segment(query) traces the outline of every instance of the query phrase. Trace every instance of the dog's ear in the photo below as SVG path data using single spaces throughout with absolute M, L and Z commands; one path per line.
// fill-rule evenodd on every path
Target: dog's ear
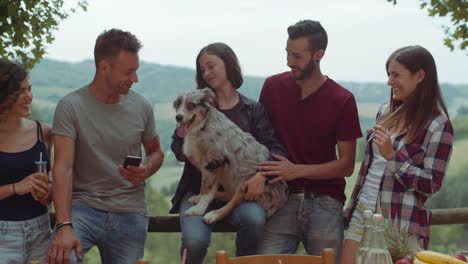
M 216 95 L 212 89 L 208 88 L 203 88 L 205 89 L 202 89 L 203 96 L 201 100 L 202 105 L 206 106 L 207 107 L 213 107 L 217 108 L 218 106 L 217 99 Z

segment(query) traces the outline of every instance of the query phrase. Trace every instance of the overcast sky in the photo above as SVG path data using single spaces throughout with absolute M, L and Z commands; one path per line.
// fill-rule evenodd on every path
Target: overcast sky
M 46 57 L 66 61 L 75 62 L 92 58 L 95 39 L 103 30 L 115 27 L 131 31 L 141 40 L 144 46 L 140 53 L 140 59 L 149 62 L 194 68 L 196 55 L 203 46 L 213 42 L 224 42 L 231 46 L 238 56 L 245 75 L 267 76 L 287 70 L 285 48 L 287 36 L 286 27 L 302 19 L 311 19 L 320 21 L 328 33 L 329 42 L 325 57 L 322 61 L 322 71 L 335 80 L 348 81 L 371 81 L 386 82 L 384 63 L 391 52 L 402 46 L 418 44 L 427 48 L 435 58 L 441 82 L 468 84 L 468 59 L 467 52 L 457 51 L 452 52 L 443 45 L 444 32 L 441 25 L 450 23 L 448 19 L 443 19 L 428 17 L 426 10 L 419 10 L 419 0 L 399 0 L 396 6 L 383 0 L 194 0 L 89 0 L 88 10 L 76 13 L 60 24 L 54 43 L 49 46 Z

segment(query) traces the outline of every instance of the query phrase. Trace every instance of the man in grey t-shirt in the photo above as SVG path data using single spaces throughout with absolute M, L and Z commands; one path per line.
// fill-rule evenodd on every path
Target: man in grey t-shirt
M 133 34 L 116 29 L 112 29 L 103 33 L 97 38 L 94 51 L 96 70 L 94 79 L 90 84 L 67 95 L 59 101 L 55 112 L 53 129 L 55 148 L 55 157 L 53 169 L 54 183 L 53 197 L 56 213 L 56 234 L 49 250 L 47 259 L 48 263 L 82 263 L 83 255 L 93 246 L 97 244 L 103 263 L 122 264 L 134 263 L 143 256 L 148 220 L 148 216 L 144 193 L 145 180 L 159 169 L 163 160 L 163 156 L 158 135 L 156 131 L 153 110 L 150 102 L 140 95 L 130 90 L 132 84 L 138 81 L 137 72 L 139 65 L 138 52 L 142 45 Z M 126 155 L 141 156 L 142 144 L 146 153 L 146 159 L 138 166 L 122 167 Z

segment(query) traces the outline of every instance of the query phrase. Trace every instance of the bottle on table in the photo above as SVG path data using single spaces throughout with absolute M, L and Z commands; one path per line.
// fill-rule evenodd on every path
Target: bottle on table
M 385 222 L 382 214 L 374 214 L 373 219 L 373 229 L 371 241 L 371 245 L 368 252 L 366 257 L 363 263 L 368 264 L 392 264 L 393 262 L 385 241 L 384 235 L 385 229 Z
M 367 255 L 369 248 L 371 245 L 371 240 L 373 229 L 373 212 L 370 210 L 365 210 L 363 213 L 363 233 L 361 241 L 359 245 L 357 256 L 357 264 L 362 264 L 365 259 Z

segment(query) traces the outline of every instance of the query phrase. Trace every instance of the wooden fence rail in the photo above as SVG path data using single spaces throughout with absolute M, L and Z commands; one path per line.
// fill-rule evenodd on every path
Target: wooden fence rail
M 468 208 L 450 208 L 446 209 L 432 209 L 432 225 L 440 225 L 463 224 L 468 224 Z M 176 233 L 180 232 L 179 216 L 151 216 L 149 220 L 148 232 L 163 233 Z M 215 224 L 213 232 L 235 232 L 237 228 L 223 221 Z M 54 215 L 55 214 L 51 213 L 51 219 L 53 223 Z
M 432 209 L 432 225 L 440 225 L 463 224 L 468 224 L 468 208 L 451 208 L 447 209 Z M 180 232 L 179 216 L 152 216 L 149 221 L 148 232 L 160 232 L 164 233 L 171 232 Z M 237 229 L 231 225 L 225 222 L 218 222 L 214 228 L 214 232 L 233 232 Z
M 468 224 L 468 208 L 448 208 L 446 209 L 435 209 L 431 210 L 432 212 L 432 225 L 440 225 L 461 224 Z

